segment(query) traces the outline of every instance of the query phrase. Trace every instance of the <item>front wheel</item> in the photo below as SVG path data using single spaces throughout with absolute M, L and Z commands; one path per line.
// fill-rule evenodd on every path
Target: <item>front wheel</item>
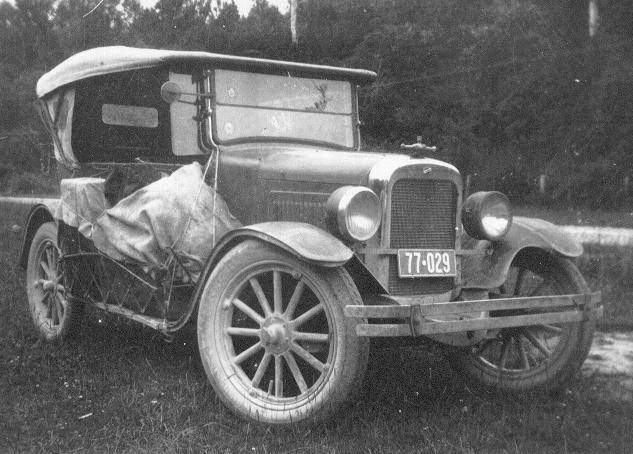
M 278 249 L 259 241 L 249 240 L 238 245 L 222 258 L 205 284 L 199 305 L 198 324 L 198 339 L 202 362 L 209 379 L 217 394 L 226 405 L 240 416 L 264 423 L 316 422 L 326 418 L 343 406 L 361 385 L 367 363 L 369 346 L 368 339 L 355 336 L 354 323 L 343 315 L 343 305 L 363 303 L 347 271 L 341 268 L 328 269 L 309 265 Z
M 595 322 L 591 320 L 561 324 L 546 324 L 533 326 L 501 329 L 494 338 L 484 340 L 475 347 L 458 351 L 453 364 L 469 378 L 481 384 L 510 391 L 555 390 L 561 387 L 579 370 L 587 355 L 592 342 Z M 576 266 L 568 259 L 541 254 L 523 254 L 513 261 L 506 281 L 500 288 L 500 297 L 576 294 L 589 292 L 589 288 Z M 492 311 L 489 316 L 520 315 L 529 311 Z

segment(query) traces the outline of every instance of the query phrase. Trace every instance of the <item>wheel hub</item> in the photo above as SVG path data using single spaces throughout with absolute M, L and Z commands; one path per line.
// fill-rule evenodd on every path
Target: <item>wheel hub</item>
M 282 354 L 290 349 L 291 339 L 291 330 L 289 329 L 285 320 L 278 317 L 269 317 L 265 322 L 260 330 L 260 336 L 262 343 L 267 351 L 274 354 Z
M 46 292 L 51 291 L 57 289 L 57 285 L 58 283 L 56 279 L 49 280 L 45 280 L 43 279 L 39 281 L 42 286 L 42 289 Z

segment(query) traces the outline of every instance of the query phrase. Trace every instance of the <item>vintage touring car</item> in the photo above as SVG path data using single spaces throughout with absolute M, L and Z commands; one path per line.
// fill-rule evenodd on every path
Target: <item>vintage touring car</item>
M 424 337 L 446 346 L 447 359 L 464 374 L 482 384 L 513 391 L 560 388 L 578 371 L 591 345 L 595 320 L 601 314 L 600 293 L 591 293 L 572 260 L 583 250 L 553 225 L 542 220 L 513 217 L 507 197 L 497 192 L 479 192 L 466 196 L 458 169 L 431 157 L 361 152 L 358 90 L 377 76 L 370 71 L 193 52 L 107 47 L 77 53 L 41 77 L 37 85 L 38 108 L 54 143 L 54 153 L 64 170 L 60 200 L 34 206 L 26 224 L 22 257 L 31 316 L 39 333 L 50 341 L 70 336 L 82 325 L 82 310 L 86 303 L 128 318 L 171 336 L 186 326 L 195 326 L 203 366 L 220 400 L 242 417 L 269 423 L 315 422 L 329 417 L 354 395 L 366 371 L 371 337 Z M 429 153 L 420 143 L 413 148 Z

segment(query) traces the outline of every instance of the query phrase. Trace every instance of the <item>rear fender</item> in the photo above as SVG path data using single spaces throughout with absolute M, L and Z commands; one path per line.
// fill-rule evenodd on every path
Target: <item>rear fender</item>
M 27 265 L 31 242 L 36 231 L 43 223 L 55 221 L 53 215 L 60 201 L 53 199 L 49 200 L 46 200 L 33 206 L 29 212 L 26 225 L 23 232 L 22 244 L 19 262 L 20 266 L 25 269 Z
M 509 232 L 500 240 L 496 242 L 481 240 L 476 240 L 464 234 L 462 241 L 462 246 L 465 250 L 472 249 L 479 250 L 480 254 L 467 254 L 462 257 L 461 264 L 462 288 L 476 288 L 483 289 L 499 287 L 506 279 L 511 263 L 518 253 L 526 249 L 536 249 L 551 254 L 557 254 L 571 259 L 582 255 L 583 251 L 582 245 L 572 240 L 557 226 L 541 219 L 519 217 L 515 217 Z

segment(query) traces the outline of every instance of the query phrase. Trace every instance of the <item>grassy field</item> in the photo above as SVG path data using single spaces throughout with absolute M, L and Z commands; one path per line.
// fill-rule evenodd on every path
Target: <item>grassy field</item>
M 204 376 L 193 337 L 182 337 L 169 344 L 149 329 L 90 310 L 79 338 L 59 345 L 39 342 L 28 316 L 23 284 L 24 274 L 16 265 L 19 243 L 10 233 L 13 213 L 5 209 L 0 224 L 0 234 L 3 239 L 0 261 L 3 272 L 0 301 L 0 452 L 243 452 L 248 453 L 297 452 L 367 453 L 390 452 L 609 452 L 629 452 L 633 442 L 633 403 L 608 398 L 600 391 L 598 378 L 583 377 L 558 396 L 535 395 L 511 396 L 473 388 L 452 371 L 439 351 L 428 346 L 401 350 L 387 349 L 375 355 L 360 400 L 330 423 L 313 429 L 304 427 L 274 428 L 248 424 L 234 417 L 219 402 Z M 622 278 L 631 280 L 630 257 L 623 266 L 617 256 L 596 260 L 592 255 L 580 263 L 592 283 L 616 288 Z M 633 326 L 630 301 L 610 300 L 607 307 L 622 308 L 608 311 L 603 327 L 622 322 L 624 326 Z M 613 289 L 614 295 L 623 297 L 629 294 Z

